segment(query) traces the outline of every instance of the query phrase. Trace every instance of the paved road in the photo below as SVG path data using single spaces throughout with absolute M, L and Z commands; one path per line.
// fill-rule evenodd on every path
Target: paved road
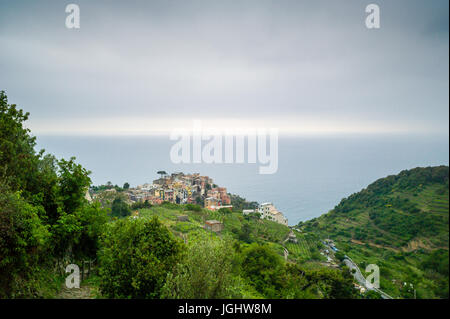
M 366 284 L 366 280 L 364 276 L 362 274 L 358 266 L 353 263 L 352 261 L 345 257 L 344 262 L 353 274 L 354 277 L 357 282 L 362 286 L 367 288 Z M 352 272 L 352 270 L 355 269 L 355 273 Z
M 368 287 L 365 277 L 362 274 L 358 266 L 347 256 L 345 256 L 344 262 L 350 270 L 354 269 L 356 270 L 354 274 L 353 275 L 355 279 L 360 285 L 364 287 L 368 290 L 374 290 L 379 293 L 382 297 L 384 299 L 393 299 L 391 296 L 385 293 L 379 289 L 374 287 Z
M 392 299 L 394 298 L 379 289 L 374 287 L 368 287 L 366 280 L 359 268 L 353 261 L 350 257 L 346 256 L 345 257 L 344 262 L 351 272 L 353 268 L 354 270 L 355 268 L 355 272 L 353 275 L 355 279 L 360 285 L 364 287 L 368 290 L 374 290 L 379 293 L 382 297 L 384 299 Z M 324 245 L 331 249 L 331 246 L 330 246 L 326 244 Z

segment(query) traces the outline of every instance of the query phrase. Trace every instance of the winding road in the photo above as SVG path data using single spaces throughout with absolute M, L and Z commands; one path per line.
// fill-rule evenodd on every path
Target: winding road
M 360 285 L 364 287 L 368 290 L 373 290 L 379 293 L 383 299 L 392 299 L 394 298 L 379 289 L 375 287 L 369 286 L 371 287 L 368 286 L 365 278 L 362 274 L 358 266 L 352 261 L 350 257 L 346 256 L 345 257 L 344 262 L 346 265 L 350 270 L 351 272 L 354 268 L 355 269 L 355 273 L 353 273 L 353 275 L 355 279 Z

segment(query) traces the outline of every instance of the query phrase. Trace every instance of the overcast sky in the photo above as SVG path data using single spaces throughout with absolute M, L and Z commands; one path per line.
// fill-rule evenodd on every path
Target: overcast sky
M 6 91 L 10 101 L 31 113 L 30 127 L 37 133 L 111 133 L 166 129 L 187 123 L 192 119 L 211 120 L 217 126 L 248 125 L 278 127 L 286 132 L 323 131 L 373 132 L 408 131 L 448 134 L 449 102 L 448 98 L 449 66 L 448 0 L 418 1 L 360 1 L 213 0 L 115 1 L 0 1 L 0 90 Z M 65 6 L 71 2 L 79 5 L 81 10 L 81 29 L 65 28 Z M 373 2 L 381 8 L 381 29 L 367 29 L 365 25 L 365 6 Z

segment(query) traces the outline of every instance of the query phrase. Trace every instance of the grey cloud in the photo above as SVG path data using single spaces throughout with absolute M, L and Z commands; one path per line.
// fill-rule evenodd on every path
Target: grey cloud
M 31 112 L 34 117 L 62 120 L 66 117 L 139 116 L 155 117 L 173 114 L 189 117 L 205 114 L 218 117 L 234 116 L 243 117 L 261 116 L 269 119 L 280 114 L 287 116 L 313 116 L 339 121 L 344 118 L 357 122 L 369 119 L 409 126 L 423 125 L 448 131 L 448 1 L 377 1 L 381 8 L 381 30 L 367 30 L 364 25 L 366 1 L 171 1 L 73 1 L 81 6 L 81 29 L 75 31 L 64 28 L 64 4 L 59 1 L 19 2 L 0 1 L 0 88 L 7 90 L 10 99 Z

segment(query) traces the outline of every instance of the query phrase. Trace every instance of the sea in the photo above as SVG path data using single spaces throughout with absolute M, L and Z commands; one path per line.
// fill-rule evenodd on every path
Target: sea
M 159 176 L 157 172 L 161 170 L 168 172 L 198 173 L 211 177 L 217 185 L 226 187 L 228 192 L 239 195 L 249 201 L 272 202 L 288 219 L 290 225 L 317 217 L 331 210 L 344 198 L 366 187 L 377 179 L 416 167 L 449 165 L 449 136 L 395 134 L 373 135 L 313 136 L 280 136 L 278 142 L 278 171 L 273 174 L 259 174 L 259 164 L 240 163 L 228 164 L 174 164 L 170 157 L 170 150 L 175 142 L 170 140 L 168 136 L 71 136 L 37 135 L 37 148 L 65 159 L 75 156 L 78 162 L 91 171 L 91 178 L 94 185 L 104 184 L 109 181 L 120 186 L 127 182 L 132 186 L 151 182 Z

